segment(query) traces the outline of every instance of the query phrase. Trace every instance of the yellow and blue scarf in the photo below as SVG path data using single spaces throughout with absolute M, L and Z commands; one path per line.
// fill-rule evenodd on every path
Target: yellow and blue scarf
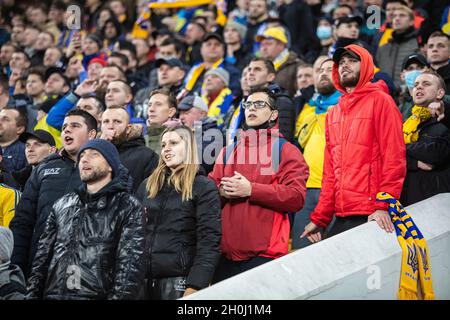
M 402 262 L 400 280 L 400 285 L 398 295 L 398 300 L 415 300 L 419 299 L 418 284 L 420 278 L 420 287 L 422 296 L 424 300 L 434 300 L 434 293 L 432 285 L 432 281 L 429 252 L 425 239 L 412 219 L 404 209 L 400 202 L 387 193 L 380 191 L 377 195 L 377 201 L 385 202 L 389 204 L 389 213 L 395 228 L 398 241 L 402 249 Z
M 274 60 L 273 63 L 276 71 L 287 61 L 289 57 L 289 53 L 288 49 L 284 49 Z
M 419 133 L 418 126 L 422 123 L 427 121 L 431 118 L 431 114 L 427 107 L 423 107 L 414 105 L 412 109 L 412 115 L 404 122 L 403 126 L 404 140 L 406 144 L 412 143 L 417 141 L 419 137 Z
M 231 90 L 228 88 L 224 88 L 209 106 L 208 94 L 204 94 L 202 97 L 203 101 L 208 105 L 208 116 L 217 120 L 217 127 L 220 129 L 223 125 L 223 120 L 225 116 L 230 108 L 233 100 L 233 96 Z
M 192 67 L 185 79 L 185 85 L 184 90 L 188 91 L 192 91 L 199 78 L 204 71 L 205 69 L 205 65 L 204 63 L 200 63 Z M 219 59 L 218 61 L 213 64 L 212 69 L 218 68 L 220 67 L 224 67 L 223 62 L 224 64 L 224 59 Z

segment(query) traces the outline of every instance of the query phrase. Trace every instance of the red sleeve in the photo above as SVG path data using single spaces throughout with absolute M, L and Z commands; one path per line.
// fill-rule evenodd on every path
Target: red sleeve
M 309 174 L 309 169 L 300 151 L 295 146 L 287 142 L 283 146 L 281 156 L 281 160 L 276 177 L 279 184 L 270 184 L 252 183 L 252 193 L 249 199 L 250 202 L 273 210 L 280 213 L 295 212 L 301 209 L 304 205 L 306 192 L 306 184 Z
M 221 180 L 224 176 L 224 174 L 223 153 L 225 152 L 226 147 L 224 147 L 220 152 L 217 158 L 212 171 L 209 173 L 208 178 L 212 180 L 214 182 L 218 189 L 220 188 L 220 184 Z M 223 206 L 228 199 L 224 198 L 225 197 L 220 196 L 222 205 Z
M 335 181 L 333 165 L 331 157 L 331 147 L 329 137 L 329 127 L 328 123 L 329 119 L 329 114 L 326 117 L 325 129 L 325 136 L 326 142 L 324 158 L 324 165 L 323 172 L 321 193 L 320 194 L 318 203 L 310 217 L 312 222 L 316 225 L 321 227 L 326 228 L 332 220 L 335 212 L 335 198 L 334 187 Z
M 374 116 L 375 124 L 375 133 L 380 149 L 382 161 L 380 188 L 377 192 L 387 192 L 395 198 L 399 200 L 406 174 L 406 149 L 404 141 L 402 119 L 401 115 L 395 103 L 389 96 L 384 99 L 380 99 L 383 104 L 376 109 L 378 114 Z M 376 201 L 375 208 L 379 210 L 388 210 L 388 204 Z

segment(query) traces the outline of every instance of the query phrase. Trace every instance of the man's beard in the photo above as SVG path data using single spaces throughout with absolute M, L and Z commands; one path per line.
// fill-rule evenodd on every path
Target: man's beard
M 349 88 L 356 87 L 356 86 L 359 80 L 359 76 L 352 76 L 352 77 L 344 79 L 343 80 L 341 76 L 340 78 L 340 82 L 341 86 L 346 87 L 344 88 L 351 87 Z
M 336 90 L 332 81 L 328 78 L 325 79 L 328 81 L 325 85 L 320 85 L 321 80 L 323 80 L 324 79 L 320 79 L 319 84 L 317 87 L 317 89 L 318 93 L 322 95 L 327 96 L 331 94 Z
M 113 138 L 112 143 L 117 146 L 127 141 L 127 135 L 126 131 L 122 131 L 118 136 Z
M 99 181 L 108 176 L 109 172 L 107 169 L 103 169 L 105 170 L 99 170 L 93 171 L 85 175 L 82 174 L 81 177 L 81 181 L 85 183 L 94 183 Z

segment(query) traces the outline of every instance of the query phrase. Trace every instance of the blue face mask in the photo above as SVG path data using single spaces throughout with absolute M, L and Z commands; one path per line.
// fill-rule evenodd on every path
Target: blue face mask
M 423 71 L 419 70 L 414 70 L 405 73 L 405 83 L 409 89 L 413 89 L 414 87 L 414 83 L 416 79 Z
M 318 26 L 316 33 L 317 37 L 321 40 L 323 40 L 331 38 L 332 34 L 332 28 L 329 26 Z

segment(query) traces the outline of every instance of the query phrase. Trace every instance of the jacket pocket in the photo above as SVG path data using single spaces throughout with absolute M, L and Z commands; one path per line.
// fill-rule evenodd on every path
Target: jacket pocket
M 183 243 L 181 243 L 179 247 L 179 252 L 178 254 L 183 274 L 184 273 L 187 271 L 187 262 L 186 249 L 186 245 Z

